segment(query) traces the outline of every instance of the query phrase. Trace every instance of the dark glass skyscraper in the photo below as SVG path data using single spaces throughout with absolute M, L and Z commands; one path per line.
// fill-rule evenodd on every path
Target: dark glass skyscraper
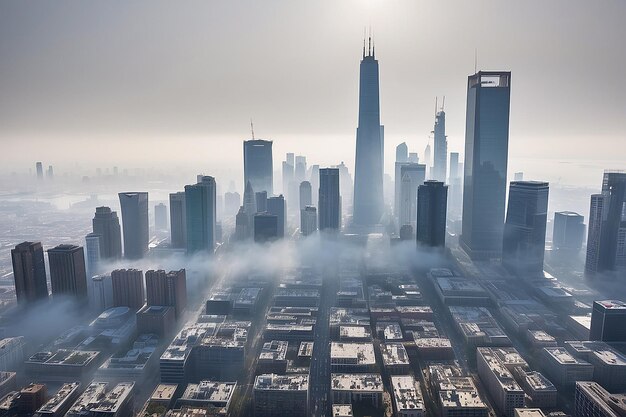
M 511 72 L 486 72 L 482 71 L 468 77 L 464 175 L 464 186 L 461 246 L 472 259 L 500 258 L 501 254 L 505 207 L 508 155 L 510 95 Z
M 358 125 L 356 136 L 356 147 L 354 193 L 353 214 L 353 221 L 355 225 L 366 226 L 372 226 L 380 223 L 384 208 L 383 197 L 384 130 L 380 123 L 379 84 L 379 68 L 370 39 L 368 48 L 363 47 L 363 56 L 360 66 L 359 107 Z M 320 217 L 324 213 L 320 203 Z M 320 230 L 324 226 L 320 220 Z
M 429 180 L 418 186 L 416 239 L 418 244 L 433 247 L 445 247 L 446 223 L 447 195 L 447 187 L 441 181 Z
M 170 212 L 170 234 L 171 244 L 173 248 L 185 248 L 187 239 L 186 226 L 186 215 L 185 192 L 178 192 L 169 194 Z
M 50 271 L 50 277 L 53 296 L 64 295 L 72 296 L 81 299 L 87 299 L 87 287 L 84 252 L 82 247 L 68 244 L 63 244 L 48 250 L 48 255 Z
M 601 194 L 595 194 L 591 196 L 591 201 L 585 271 L 587 275 L 592 276 L 599 272 L 626 271 L 626 172 L 607 171 L 604 174 Z
M 549 186 L 548 182 L 530 181 L 514 181 L 510 183 L 508 207 L 504 228 L 503 241 L 502 262 L 504 266 L 512 272 L 521 275 L 537 276 L 543 272 Z
M 132 259 L 141 259 L 148 253 L 149 233 L 148 204 L 148 192 L 129 192 L 127 193 L 119 193 L 122 216 L 123 228 L 124 252 L 125 258 Z
M 273 195 L 273 171 L 272 148 L 272 141 L 256 139 L 244 141 L 244 184 L 250 182 L 255 192 L 266 191 L 269 195 Z
M 278 216 L 265 212 L 255 214 L 253 218 L 253 236 L 255 242 L 262 243 L 275 240 L 279 237 L 278 232 L 280 220 L 279 220 Z
M 581 250 L 585 232 L 584 216 L 570 211 L 563 211 L 561 212 L 555 212 L 554 216 L 553 233 L 553 249 L 568 254 L 576 254 Z
M 319 218 L 319 231 L 329 229 L 338 231 L 341 227 L 341 203 L 339 175 L 339 169 L 334 168 L 319 169 L 320 186 L 319 187 L 319 208 L 318 212 Z
M 447 139 L 445 131 L 445 112 L 443 110 L 436 112 L 433 134 L 434 138 L 434 157 L 432 178 L 438 181 L 445 182 L 447 173 Z
M 186 225 L 187 231 L 187 253 L 194 253 L 204 251 L 212 252 L 215 244 L 216 212 L 216 187 L 215 178 L 208 176 L 202 176 L 201 181 L 196 184 L 185 186 Z
M 42 246 L 40 242 L 24 242 L 17 245 L 11 252 L 17 301 L 21 304 L 48 298 L 48 291 L 43 250 Z
M 277 234 L 278 238 L 282 238 L 285 236 L 286 218 L 286 209 L 285 200 L 283 195 L 271 197 L 267 199 L 267 213 L 277 216 Z
M 102 259 L 120 259 L 122 255 L 122 249 L 121 230 L 119 220 L 116 212 L 107 207 L 96 207 L 95 215 L 92 221 L 93 233 L 94 233 L 100 236 L 100 251 Z
M 605 301 L 594 301 L 593 306 L 591 321 L 590 335 L 589 340 L 596 340 L 608 342 L 626 342 L 626 302 L 615 300 L 607 300 Z

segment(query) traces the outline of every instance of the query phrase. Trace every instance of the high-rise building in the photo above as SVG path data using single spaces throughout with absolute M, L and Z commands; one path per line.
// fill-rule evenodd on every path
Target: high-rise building
M 87 298 L 87 286 L 84 255 L 83 247 L 66 244 L 62 244 L 47 250 L 50 270 L 50 278 L 53 296 L 61 296 L 66 295 L 75 297 L 83 300 Z
M 300 183 L 299 190 L 299 202 L 300 210 L 302 210 L 306 207 L 312 205 L 312 189 L 310 181 L 304 181 Z
M 306 158 L 305 156 L 297 155 L 299 156 L 295 156 L 295 161 L 294 178 L 297 184 L 305 180 L 307 166 L 306 162 Z
M 372 226 L 380 223 L 384 208 L 383 197 L 384 129 L 380 122 L 379 83 L 379 69 L 378 62 L 375 58 L 375 52 L 372 46 L 370 36 L 368 48 L 363 47 L 363 55 L 360 65 L 359 108 L 358 124 L 356 138 L 355 176 L 354 187 L 353 220 L 355 225 Z M 326 225 L 320 220 L 320 230 L 324 229 Z M 320 205 L 319 215 L 322 216 L 324 211 Z
M 42 162 L 36 162 L 36 169 L 37 179 L 41 181 L 44 179 L 43 168 Z
M 312 191 L 312 200 L 313 198 L 312 204 L 316 207 L 318 207 L 319 189 L 319 165 L 311 165 L 311 177 L 310 179 Z M 349 189 L 352 190 L 353 188 L 352 179 L 350 175 L 347 171 L 347 166 L 345 173 L 347 174 L 346 181 L 348 181 L 350 185 Z M 340 171 L 340 185 L 341 183 L 341 169 Z M 352 201 L 352 199 L 349 200 Z
M 141 259 L 148 253 L 149 233 L 148 200 L 148 192 L 128 192 L 119 194 L 122 215 L 123 229 L 124 251 L 125 258 L 132 259 Z
M 417 208 L 417 215 L 416 238 L 418 244 L 433 247 L 445 247 L 446 223 L 447 195 L 448 188 L 442 181 L 428 180 L 418 187 Z
M 426 166 L 421 164 L 406 163 L 401 165 L 400 170 L 401 179 L 400 190 L 400 209 L 398 219 L 399 226 L 410 224 L 416 230 L 417 209 L 418 199 L 418 187 L 423 184 L 426 178 Z
M 595 194 L 591 196 L 591 201 L 585 271 L 588 276 L 592 276 L 598 273 L 607 272 L 626 271 L 626 172 L 608 171 L 604 174 L 601 194 Z
M 248 181 L 245 186 L 243 202 L 244 211 L 251 219 L 257 211 L 256 202 L 256 195 L 254 190 L 250 181 Z
M 409 157 L 408 154 L 408 147 L 405 142 L 400 143 L 402 144 L 397 145 L 396 150 L 396 157 L 395 162 L 404 163 L 404 162 L 408 162 Z
M 251 235 L 250 230 L 251 226 L 249 223 L 250 218 L 244 211 L 244 206 L 241 206 L 236 216 L 235 240 L 240 241 L 247 239 Z
M 112 279 L 110 274 L 102 274 L 91 277 L 91 282 L 88 286 L 88 296 L 90 309 L 94 312 L 100 313 L 114 306 L 113 299 L 113 292 Z
M 434 158 L 432 179 L 443 182 L 445 182 L 447 178 L 447 139 L 445 129 L 445 113 L 443 109 L 435 113 L 435 122 L 433 131 L 434 143 Z
M 461 173 L 459 169 L 459 153 L 457 152 L 451 152 L 449 157 L 450 159 L 449 175 L 449 179 L 448 182 L 451 183 L 453 179 L 458 179 L 461 175 Z
M 423 161 L 426 166 L 427 176 L 430 180 L 430 178 L 432 174 L 432 167 L 431 152 L 431 148 L 430 143 L 428 143 L 425 148 L 424 153 L 424 161 Z
M 168 229 L 167 212 L 167 207 L 164 203 L 160 203 L 155 206 L 155 230 L 163 230 L 163 231 Z
M 317 209 L 313 206 L 307 206 L 301 210 L 301 222 L 300 229 L 302 234 L 306 236 L 313 234 L 317 229 Z
M 100 241 L 101 259 L 110 260 L 120 259 L 122 255 L 122 244 L 120 223 L 116 212 L 107 207 L 102 206 L 96 208 L 96 212 L 92 221 L 93 233 L 100 235 Z
M 128 307 L 137 310 L 141 308 L 144 304 L 145 295 L 144 288 L 144 282 L 143 271 L 135 269 L 119 269 L 111 272 L 113 299 L 113 303 L 115 307 Z
M 177 319 L 181 318 L 187 304 L 186 273 L 185 268 L 177 271 L 171 271 L 166 273 L 164 270 L 150 270 L 145 273 L 146 283 L 146 301 L 148 306 L 172 306 L 175 310 L 175 314 Z
M 24 242 L 17 245 L 11 252 L 16 293 L 18 303 L 23 304 L 37 301 L 48 297 L 48 291 L 43 250 L 42 246 L 40 242 Z
M 553 249 L 562 252 L 576 254 L 581 250 L 585 232 L 584 216 L 570 211 L 564 211 L 560 212 L 555 212 L 553 228 Z
M 472 259 L 484 259 L 497 258 L 501 256 L 504 221 L 508 156 L 510 98 L 511 72 L 487 72 L 481 71 L 468 77 L 466 125 L 462 233 L 460 240 L 461 246 Z
M 251 183 L 253 189 L 258 192 L 262 191 L 266 191 L 269 195 L 273 195 L 273 172 L 272 149 L 272 141 L 256 139 L 244 141 L 244 184 Z
M 178 192 L 169 194 L 170 212 L 170 234 L 171 246 L 174 248 L 186 248 L 187 238 L 186 211 L 186 201 L 185 192 Z
M 101 236 L 95 233 L 91 233 L 85 236 L 86 262 L 87 260 L 86 270 L 88 283 L 91 283 L 90 278 L 100 273 L 101 253 Z
M 278 217 L 279 216 L 265 212 L 255 214 L 253 218 L 253 236 L 255 242 L 262 243 L 278 239 L 279 235 L 278 231 L 280 222 Z
M 226 192 L 224 195 L 224 211 L 226 216 L 231 216 L 236 215 L 241 205 L 241 195 L 237 192 Z
M 626 302 L 615 300 L 607 300 L 605 301 L 594 301 L 593 306 L 591 321 L 590 335 L 589 340 L 597 340 L 607 342 L 626 342 Z
M 413 163 L 419 163 L 419 159 L 418 154 L 417 152 L 411 152 L 409 153 L 408 162 Z
M 282 190 L 285 195 L 288 195 L 289 185 L 294 179 L 294 166 L 290 164 L 286 161 L 282 161 Z
M 264 212 L 268 210 L 267 206 L 268 200 L 268 196 L 266 191 L 255 192 L 256 210 L 258 212 Z
M 336 168 L 325 168 L 319 170 L 320 185 L 319 188 L 319 208 L 318 212 L 319 218 L 319 230 L 321 231 L 329 229 L 337 231 L 341 229 L 341 201 L 339 175 L 339 170 Z
M 203 176 L 199 183 L 185 186 L 186 225 L 187 231 L 187 253 L 191 254 L 199 252 L 212 252 L 215 245 L 216 213 L 216 187 L 215 178 L 208 176 Z
M 448 184 L 449 188 L 448 197 L 448 218 L 454 220 L 460 219 L 462 212 L 462 200 L 463 196 L 462 177 L 462 173 L 461 164 L 459 162 L 459 153 L 455 152 L 451 152 L 450 155 L 449 171 Z
M 49 164 L 46 175 L 49 180 L 53 180 L 54 178 L 54 173 L 53 166 Z
M 278 238 L 282 238 L 285 236 L 286 218 L 286 211 L 285 200 L 283 195 L 267 198 L 267 213 L 277 216 L 278 223 L 277 224 L 277 234 Z
M 522 275 L 537 275 L 542 274 L 543 270 L 549 187 L 548 182 L 530 181 L 512 181 L 509 188 L 509 198 L 503 237 L 502 262 L 505 267 L 514 273 Z

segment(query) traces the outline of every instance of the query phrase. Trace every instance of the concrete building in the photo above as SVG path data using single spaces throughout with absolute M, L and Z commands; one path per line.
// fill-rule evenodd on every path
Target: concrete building
M 331 372 L 338 372 L 346 373 L 357 372 L 373 372 L 376 368 L 376 360 L 374 351 L 374 347 L 372 343 L 353 343 L 331 342 L 330 353 Z
M 380 344 L 380 350 L 383 362 L 384 370 L 388 375 L 404 375 L 409 373 L 410 369 L 410 364 L 409 357 L 403 343 L 387 343 L 385 344 Z
M 422 417 L 425 413 L 425 406 L 419 383 L 412 375 L 402 375 L 400 376 L 391 376 L 391 384 L 393 391 L 393 404 L 396 417 Z
M 24 362 L 24 369 L 26 374 L 40 381 L 63 382 L 69 380 L 85 382 L 86 379 L 91 376 L 97 367 L 100 352 L 94 351 L 82 351 L 67 349 L 60 349 L 53 351 L 49 351 L 39 352 L 34 354 Z
M 102 382 L 92 382 L 75 402 L 67 413 L 65 417 L 128 417 L 132 416 L 133 409 L 134 389 L 135 384 L 131 382 L 122 382 L 114 386 L 110 387 L 108 383 Z
M 102 206 L 96 208 L 96 210 L 92 223 L 93 232 L 101 237 L 100 244 L 101 256 L 103 260 L 120 259 L 122 255 L 122 244 L 120 223 L 116 212 L 111 210 L 109 207 Z
M 595 382 L 585 381 L 577 381 L 574 397 L 574 413 L 575 417 L 621 417 L 626 415 L 626 394 L 611 394 L 599 384 Z
M 163 270 L 150 270 L 146 272 L 146 304 L 149 306 L 169 306 L 174 308 L 176 320 L 182 317 L 183 313 L 187 306 L 187 297 L 186 274 L 185 268 L 180 270 L 167 272 Z
M 129 192 L 127 193 L 119 193 L 119 197 L 122 215 L 124 250 L 124 257 L 130 259 L 141 259 L 148 253 L 149 231 L 148 202 L 148 192 Z
M 359 373 L 355 374 L 337 373 L 332 373 L 330 386 L 332 402 L 336 404 L 349 404 L 361 402 L 370 404 L 372 406 L 377 408 L 383 405 L 383 382 L 380 374 L 374 373 Z
M 0 340 L 0 371 L 9 371 L 19 368 L 24 360 L 24 354 L 25 342 L 24 337 L 20 336 L 5 338 Z
M 174 307 L 162 306 L 151 306 L 145 305 L 138 311 L 136 316 L 137 324 L 137 329 L 140 334 L 155 334 L 161 337 L 166 337 L 174 331 L 176 320 L 175 311 Z
M 203 407 L 220 409 L 222 414 L 227 415 L 233 395 L 237 386 L 237 382 L 221 382 L 204 380 L 196 384 L 188 384 L 182 396 L 177 400 L 176 407 L 180 408 L 185 406 L 190 407 Z
M 83 248 L 75 245 L 62 244 L 48 250 L 48 256 L 50 271 L 50 278 L 53 296 L 70 296 L 82 301 L 86 301 L 87 297 L 87 286 L 85 264 Z
M 256 377 L 254 384 L 253 400 L 254 404 L 254 413 L 255 417 L 272 417 L 278 415 L 287 415 L 297 417 L 304 417 L 308 415 L 309 392 L 309 376 L 305 374 L 279 375 L 273 374 L 264 374 Z
M 514 416 L 514 408 L 524 408 L 524 392 L 515 380 L 512 374 L 507 368 L 498 358 L 491 348 L 478 347 L 477 350 L 477 369 L 481 380 L 485 385 L 499 412 L 506 416 L 510 417 Z
M 351 404 L 333 404 L 332 409 L 332 417 L 352 417 L 354 416 Z
M 181 249 L 186 248 L 187 240 L 186 204 L 186 199 L 185 192 L 178 192 L 169 194 L 170 214 L 170 242 L 173 248 Z
M 282 375 L 287 372 L 287 358 L 286 360 L 288 345 L 288 341 L 283 341 L 273 340 L 264 343 L 261 350 L 257 363 L 256 374 L 275 374 Z
M 605 300 L 603 301 L 594 301 L 592 310 L 590 334 L 589 339 L 610 342 L 626 342 L 626 303 L 618 300 Z
M 544 369 L 554 383 L 559 386 L 573 386 L 576 381 L 592 380 L 594 371 L 594 366 L 585 361 L 575 357 L 563 348 L 559 347 L 547 347 L 543 349 L 543 357 Z
M 74 401 L 79 397 L 81 384 L 78 382 L 64 383 L 54 396 L 53 396 L 43 405 L 36 411 L 36 415 L 43 417 L 63 417 L 69 410 Z
M 112 287 L 113 295 L 113 306 L 118 307 L 125 306 L 135 310 L 142 308 L 145 299 L 143 271 L 135 269 L 119 269 L 111 272 Z
M 320 231 L 328 230 L 333 231 L 338 231 L 341 229 L 342 219 L 339 169 L 333 168 L 324 168 L 319 170 L 319 208 L 318 212 L 319 220 L 318 225 Z M 365 212 L 368 212 L 368 203 L 365 203 Z
M 312 206 L 307 206 L 300 211 L 300 220 L 301 218 L 300 227 L 301 235 L 308 236 L 316 232 L 317 230 L 317 209 Z
M 43 250 L 42 246 L 40 242 L 24 242 L 17 245 L 11 252 L 13 271 L 17 301 L 20 304 L 26 304 L 48 298 L 48 291 Z
M 527 396 L 527 404 L 533 407 L 548 408 L 554 408 L 557 404 L 557 388 L 542 374 L 535 371 L 525 371 L 519 368 L 515 370 L 525 392 Z
M 593 365 L 593 380 L 601 385 L 608 390 L 614 392 L 618 392 L 626 390 L 626 356 L 604 342 L 598 341 L 569 341 L 565 343 L 565 348 L 569 353 L 578 358 L 586 361 Z
M 581 250 L 585 234 L 584 216 L 574 212 L 566 211 L 561 211 L 554 214 L 552 246 L 554 250 L 564 253 L 578 254 Z
M 480 71 L 468 77 L 466 122 L 462 234 L 460 238 L 460 245 L 472 259 L 484 259 L 499 258 L 501 254 L 504 222 L 508 159 L 509 125 L 511 72 L 490 72 Z

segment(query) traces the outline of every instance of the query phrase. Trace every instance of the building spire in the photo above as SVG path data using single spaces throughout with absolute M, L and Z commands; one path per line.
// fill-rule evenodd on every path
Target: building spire
M 363 47 L 363 58 L 365 58 L 366 48 L 366 29 L 364 26 L 364 30 Z
M 255 139 L 253 123 L 252 119 L 251 117 L 250 122 L 251 132 L 252 140 L 254 140 Z

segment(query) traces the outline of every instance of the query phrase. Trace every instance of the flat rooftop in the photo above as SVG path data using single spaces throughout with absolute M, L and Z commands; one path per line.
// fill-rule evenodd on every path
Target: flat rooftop
M 525 380 L 528 385 L 535 391 L 540 391 L 547 392 L 556 391 L 556 387 L 541 373 L 536 371 L 532 371 L 530 372 L 526 372 L 525 376 Z
M 400 414 L 406 411 L 415 410 L 424 410 L 424 402 L 419 384 L 413 376 L 408 375 L 404 376 L 391 376 L 391 382 L 393 389 L 393 394 L 397 409 Z
M 131 394 L 134 388 L 135 382 L 123 382 L 118 384 L 106 394 L 105 398 L 100 401 L 96 406 L 91 408 L 92 413 L 106 412 L 109 413 L 115 413 L 121 407 Z
M 264 343 L 259 357 L 259 361 L 285 361 L 288 347 L 288 341 L 283 341 L 273 340 L 268 342 Z
M 72 366 L 79 367 L 84 366 L 93 361 L 100 353 L 96 351 L 83 351 L 63 349 L 56 350 L 58 351 L 39 352 L 31 356 L 26 362 L 29 363 L 37 363 L 56 366 Z
M 331 389 L 338 391 L 355 391 L 378 392 L 382 394 L 383 390 L 383 383 L 380 374 L 370 373 L 372 374 L 358 374 L 336 373 L 331 373 Z
M 575 357 L 563 348 L 559 347 L 547 347 L 543 349 L 548 355 L 554 361 L 562 365 L 584 365 L 593 366 L 585 361 Z
M 256 377 L 254 385 L 255 390 L 289 391 L 304 391 L 308 390 L 309 382 L 309 374 L 303 374 L 278 375 L 274 374 L 264 374 Z
M 80 386 L 80 383 L 76 382 L 69 383 L 63 384 L 57 393 L 45 403 L 42 407 L 37 410 L 37 413 L 55 413 L 69 400 L 71 400 L 73 394 L 77 392 Z
M 484 359 L 492 373 L 494 374 L 502 388 L 505 392 L 522 391 L 521 387 L 517 383 L 510 372 L 495 354 L 491 348 L 479 347 L 477 350 L 477 355 L 481 355 Z
M 333 404 L 332 409 L 332 417 L 352 417 L 353 415 L 352 405 L 350 404 Z
M 340 338 L 344 338 L 367 339 L 371 339 L 371 332 L 369 328 L 365 326 L 351 325 L 341 325 L 340 328 Z
M 236 388 L 236 382 L 222 382 L 208 381 L 201 381 L 197 384 L 188 384 L 181 398 L 185 400 L 207 401 L 213 403 L 228 403 L 230 400 Z
M 303 341 L 302 343 L 301 341 L 298 351 L 298 356 L 305 357 L 311 357 L 313 352 L 314 342 L 307 341 Z
M 593 302 L 598 304 L 604 308 L 610 310 L 626 310 L 626 302 L 618 300 L 604 300 L 602 301 L 594 301 L 596 302 Z
M 374 348 L 372 343 L 353 343 L 331 342 L 331 348 L 330 352 L 331 364 L 335 359 L 340 360 L 351 360 L 354 364 L 363 365 L 368 365 L 376 363 Z
M 176 384 L 164 384 L 162 383 L 157 386 L 151 395 L 150 400 L 155 401 L 167 401 L 171 400 L 174 396 L 178 385 Z
M 386 344 L 381 344 L 380 347 L 383 362 L 385 366 L 398 365 L 409 365 L 409 360 L 408 355 L 404 346 L 402 343 L 388 343 Z

